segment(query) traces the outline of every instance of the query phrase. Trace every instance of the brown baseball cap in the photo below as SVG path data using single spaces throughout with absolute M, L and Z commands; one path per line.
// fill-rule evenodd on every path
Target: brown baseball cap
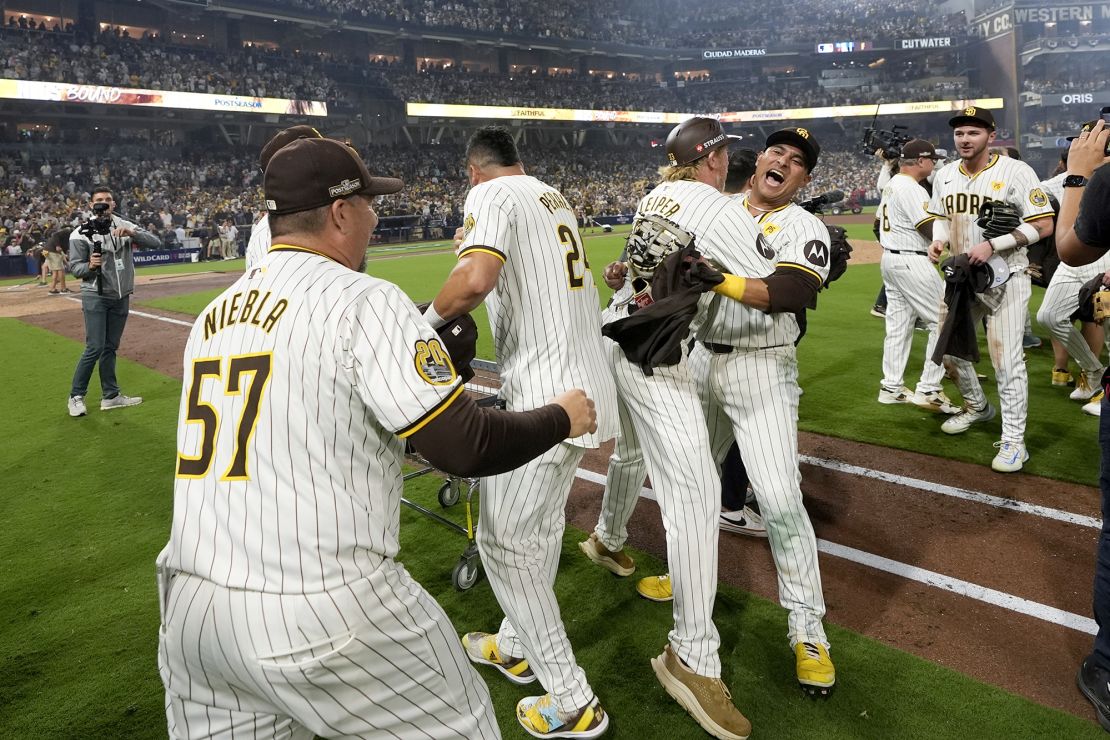
M 766 141 L 767 147 L 777 144 L 788 144 L 796 147 L 802 151 L 805 159 L 808 171 L 812 172 L 816 165 L 820 154 L 820 146 L 815 137 L 807 129 L 799 127 L 792 127 L 779 130 L 771 134 Z
M 937 160 L 944 158 L 938 154 L 935 147 L 931 142 L 921 139 L 912 139 L 904 145 L 901 151 L 901 158 L 909 160 L 911 159 L 926 158 Z
M 364 162 L 352 148 L 336 140 L 324 138 L 308 138 L 295 140 L 278 150 L 269 161 L 264 178 L 265 207 L 270 214 L 281 215 L 309 210 L 327 205 L 336 200 L 354 195 L 371 196 L 398 192 L 404 185 L 400 179 L 371 176 Z
M 281 130 L 276 134 L 262 147 L 259 157 L 260 168 L 264 172 L 270 160 L 276 152 L 293 141 L 304 138 L 323 138 L 321 133 L 314 127 L 306 125 L 297 125 Z
M 669 134 L 666 141 L 666 151 L 669 164 L 673 166 L 687 165 L 709 154 L 716 149 L 727 146 L 732 138 L 726 135 L 718 119 L 706 117 L 692 117 L 675 126 Z
M 986 128 L 993 131 L 996 127 L 995 121 L 993 115 L 990 110 L 974 106 L 970 106 L 965 108 L 959 113 L 951 118 L 949 122 L 950 127 L 955 128 L 962 125 L 974 125 Z

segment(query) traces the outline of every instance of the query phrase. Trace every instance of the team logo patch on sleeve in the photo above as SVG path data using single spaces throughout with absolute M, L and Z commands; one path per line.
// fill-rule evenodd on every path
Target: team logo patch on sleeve
M 829 262 L 829 246 L 819 240 L 812 240 L 807 243 L 804 248 L 804 255 L 807 261 L 816 266 L 822 268 L 827 266 Z
M 457 375 L 448 353 L 443 347 L 439 339 L 434 338 L 429 340 L 418 340 L 414 346 L 414 364 L 418 374 L 427 383 L 438 386 L 449 385 L 455 382 Z
M 1029 202 L 1034 206 L 1038 208 L 1042 208 L 1048 205 L 1049 201 L 1048 197 L 1041 188 L 1035 188 L 1029 192 Z
M 472 214 L 467 214 L 464 220 L 463 225 L 463 229 L 464 237 L 472 231 L 476 224 L 476 220 Z
M 773 259 L 776 253 L 767 243 L 763 234 L 757 234 L 756 249 L 764 258 L 769 260 Z

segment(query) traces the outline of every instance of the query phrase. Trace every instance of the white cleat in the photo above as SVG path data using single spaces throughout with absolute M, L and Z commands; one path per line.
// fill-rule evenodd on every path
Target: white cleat
M 1024 463 L 1029 460 L 1029 455 L 1024 444 L 1008 442 L 995 442 L 994 446 L 1000 449 L 991 463 L 992 469 L 998 472 L 1015 472 L 1021 470 Z
M 756 537 L 767 537 L 767 531 L 761 516 L 753 511 L 750 507 L 746 506 L 741 511 L 727 512 L 721 512 L 719 521 L 721 530 Z
M 917 406 L 932 412 L 950 415 L 958 414 L 962 408 L 953 403 L 942 391 L 930 391 L 928 392 L 916 392 L 913 394 L 912 403 Z
M 1104 393 L 1100 390 L 1091 400 L 1082 407 L 1082 412 L 1099 418 L 1101 414 L 1101 409 Z
M 889 405 L 896 404 L 906 404 L 913 403 L 913 399 L 914 393 L 904 386 L 895 390 L 891 390 L 881 386 L 877 401 L 880 403 Z
M 957 434 L 965 432 L 974 424 L 988 421 L 994 418 L 996 410 L 988 401 L 982 409 L 975 409 L 966 403 L 960 412 L 948 418 L 941 426 L 942 431 L 948 434 Z
M 1106 369 L 1104 368 L 1093 371 L 1086 371 L 1082 372 L 1077 376 L 1075 388 L 1068 397 L 1072 400 L 1087 402 L 1100 392 L 1100 385 L 1102 376 Z

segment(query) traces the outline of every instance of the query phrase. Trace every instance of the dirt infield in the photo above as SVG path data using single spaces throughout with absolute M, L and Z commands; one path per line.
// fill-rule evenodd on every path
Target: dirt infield
M 1002 477 L 981 466 L 806 433 L 800 434 L 804 498 L 820 542 L 822 574 L 829 621 L 1042 703 L 1089 718 L 1090 707 L 1074 688 L 1074 671 L 1092 643 L 1089 633 L 1060 624 L 1060 613 L 1089 617 L 1097 530 L 1099 497 L 1097 489 L 1019 474 Z M 181 378 L 181 352 L 192 318 L 134 305 L 120 354 L 172 377 Z M 776 576 L 766 540 L 721 534 L 720 580 L 777 601 Z M 84 330 L 78 300 L 19 291 L 0 292 L 0 312 L 81 342 Z M 588 532 L 594 527 L 600 506 L 601 486 L 587 474 L 604 475 L 611 445 L 586 456 L 567 506 L 567 522 Z M 239 273 L 204 273 L 139 279 L 136 301 L 229 285 Z M 666 549 L 657 504 L 643 498 L 631 522 L 630 544 L 663 557 Z M 838 661 L 839 681 L 852 681 L 853 665 L 843 657 Z M 987 588 L 1002 595 L 1001 607 L 961 593 L 983 596 Z M 1015 605 L 1031 603 L 1043 618 L 1016 613 Z M 1077 515 L 1072 522 L 1051 518 L 1055 510 Z M 633 579 L 613 580 L 613 588 L 633 588 Z M 782 651 L 789 661 L 784 614 Z M 875 248 L 857 244 L 857 258 Z M 1021 510 L 1019 502 L 1044 508 Z

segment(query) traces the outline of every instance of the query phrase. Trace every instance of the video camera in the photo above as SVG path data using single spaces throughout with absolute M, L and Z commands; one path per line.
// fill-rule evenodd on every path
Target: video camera
M 93 216 L 87 223 L 87 231 L 91 234 L 95 233 L 104 236 L 110 234 L 112 223 L 112 218 L 109 212 L 111 207 L 109 203 L 103 202 L 92 203 Z
M 909 127 L 897 124 L 892 126 L 890 130 L 886 130 L 869 127 L 864 130 L 862 150 L 865 154 L 872 155 L 881 148 L 883 159 L 892 160 L 900 157 L 902 147 L 914 138 L 904 133 Z

